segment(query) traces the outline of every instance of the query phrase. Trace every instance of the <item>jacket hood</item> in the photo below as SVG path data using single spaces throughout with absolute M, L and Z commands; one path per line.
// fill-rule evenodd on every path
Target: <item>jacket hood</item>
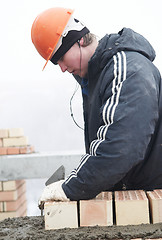
M 92 58 L 92 62 L 96 60 L 102 68 L 112 56 L 121 51 L 131 51 L 138 52 L 146 57 L 151 61 L 153 61 L 154 60 L 156 55 L 154 50 L 150 43 L 141 35 L 128 28 L 124 28 L 116 34 L 105 35 L 100 41 L 95 53 Z

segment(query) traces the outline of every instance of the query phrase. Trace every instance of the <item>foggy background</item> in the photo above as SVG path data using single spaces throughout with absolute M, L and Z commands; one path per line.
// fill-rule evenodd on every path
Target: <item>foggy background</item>
M 1 2 L 0 13 L 1 34 L 0 41 L 1 45 L 0 52 L 0 128 L 16 128 L 22 127 L 24 130 L 24 135 L 29 137 L 29 144 L 34 145 L 36 152 L 58 152 L 75 151 L 84 152 L 84 140 L 83 131 L 78 128 L 73 122 L 70 115 L 69 102 L 75 88 L 75 81 L 70 74 L 61 72 L 58 66 L 54 66 L 50 61 L 42 72 L 45 61 L 37 52 L 31 41 L 31 27 L 34 20 L 38 14 L 47 9 L 53 7 L 65 7 L 75 9 L 74 16 L 84 22 L 91 32 L 101 38 L 107 33 L 114 33 L 119 31 L 124 27 L 129 27 L 146 37 L 153 46 L 156 52 L 157 56 L 154 62 L 162 73 L 162 13 L 161 15 L 162 4 L 162 0 L 109 0 L 93 1 L 81 0 L 83 1 L 69 0 L 6 0 Z M 28 198 L 30 202 L 30 209 L 34 209 L 37 200 L 44 186 L 44 180 L 27 180 L 28 194 Z M 81 93 L 79 89 L 73 100 L 73 111 L 76 121 L 83 127 Z M 29 215 L 36 214 L 35 210 L 29 210 Z

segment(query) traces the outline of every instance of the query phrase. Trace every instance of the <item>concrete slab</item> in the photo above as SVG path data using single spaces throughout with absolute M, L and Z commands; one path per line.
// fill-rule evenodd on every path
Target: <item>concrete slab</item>
M 0 181 L 4 181 L 21 179 L 44 178 L 48 178 L 62 165 L 64 165 L 65 169 L 65 176 L 69 175 L 72 170 L 79 164 L 80 159 L 83 154 L 77 153 L 58 153 L 48 152 L 40 153 L 42 152 L 38 153 L 27 154 L 15 155 L 8 155 L 0 156 Z

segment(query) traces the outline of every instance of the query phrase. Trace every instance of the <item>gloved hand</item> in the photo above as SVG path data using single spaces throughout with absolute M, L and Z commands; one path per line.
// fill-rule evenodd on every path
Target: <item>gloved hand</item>
M 69 200 L 65 194 L 62 188 L 62 184 L 64 183 L 64 180 L 59 180 L 61 181 L 58 181 L 54 183 L 50 184 L 45 187 L 39 200 L 39 205 L 44 202 L 48 200 L 63 201 L 69 201 Z

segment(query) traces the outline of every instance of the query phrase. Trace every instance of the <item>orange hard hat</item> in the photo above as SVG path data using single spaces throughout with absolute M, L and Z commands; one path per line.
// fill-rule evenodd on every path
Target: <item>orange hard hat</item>
M 74 11 L 74 10 L 70 9 L 60 8 L 51 8 L 39 14 L 33 23 L 31 31 L 31 35 L 32 41 L 40 55 L 46 60 L 46 63 L 43 69 L 44 69 L 47 63 L 51 58 L 55 48 L 67 24 L 70 18 Z

